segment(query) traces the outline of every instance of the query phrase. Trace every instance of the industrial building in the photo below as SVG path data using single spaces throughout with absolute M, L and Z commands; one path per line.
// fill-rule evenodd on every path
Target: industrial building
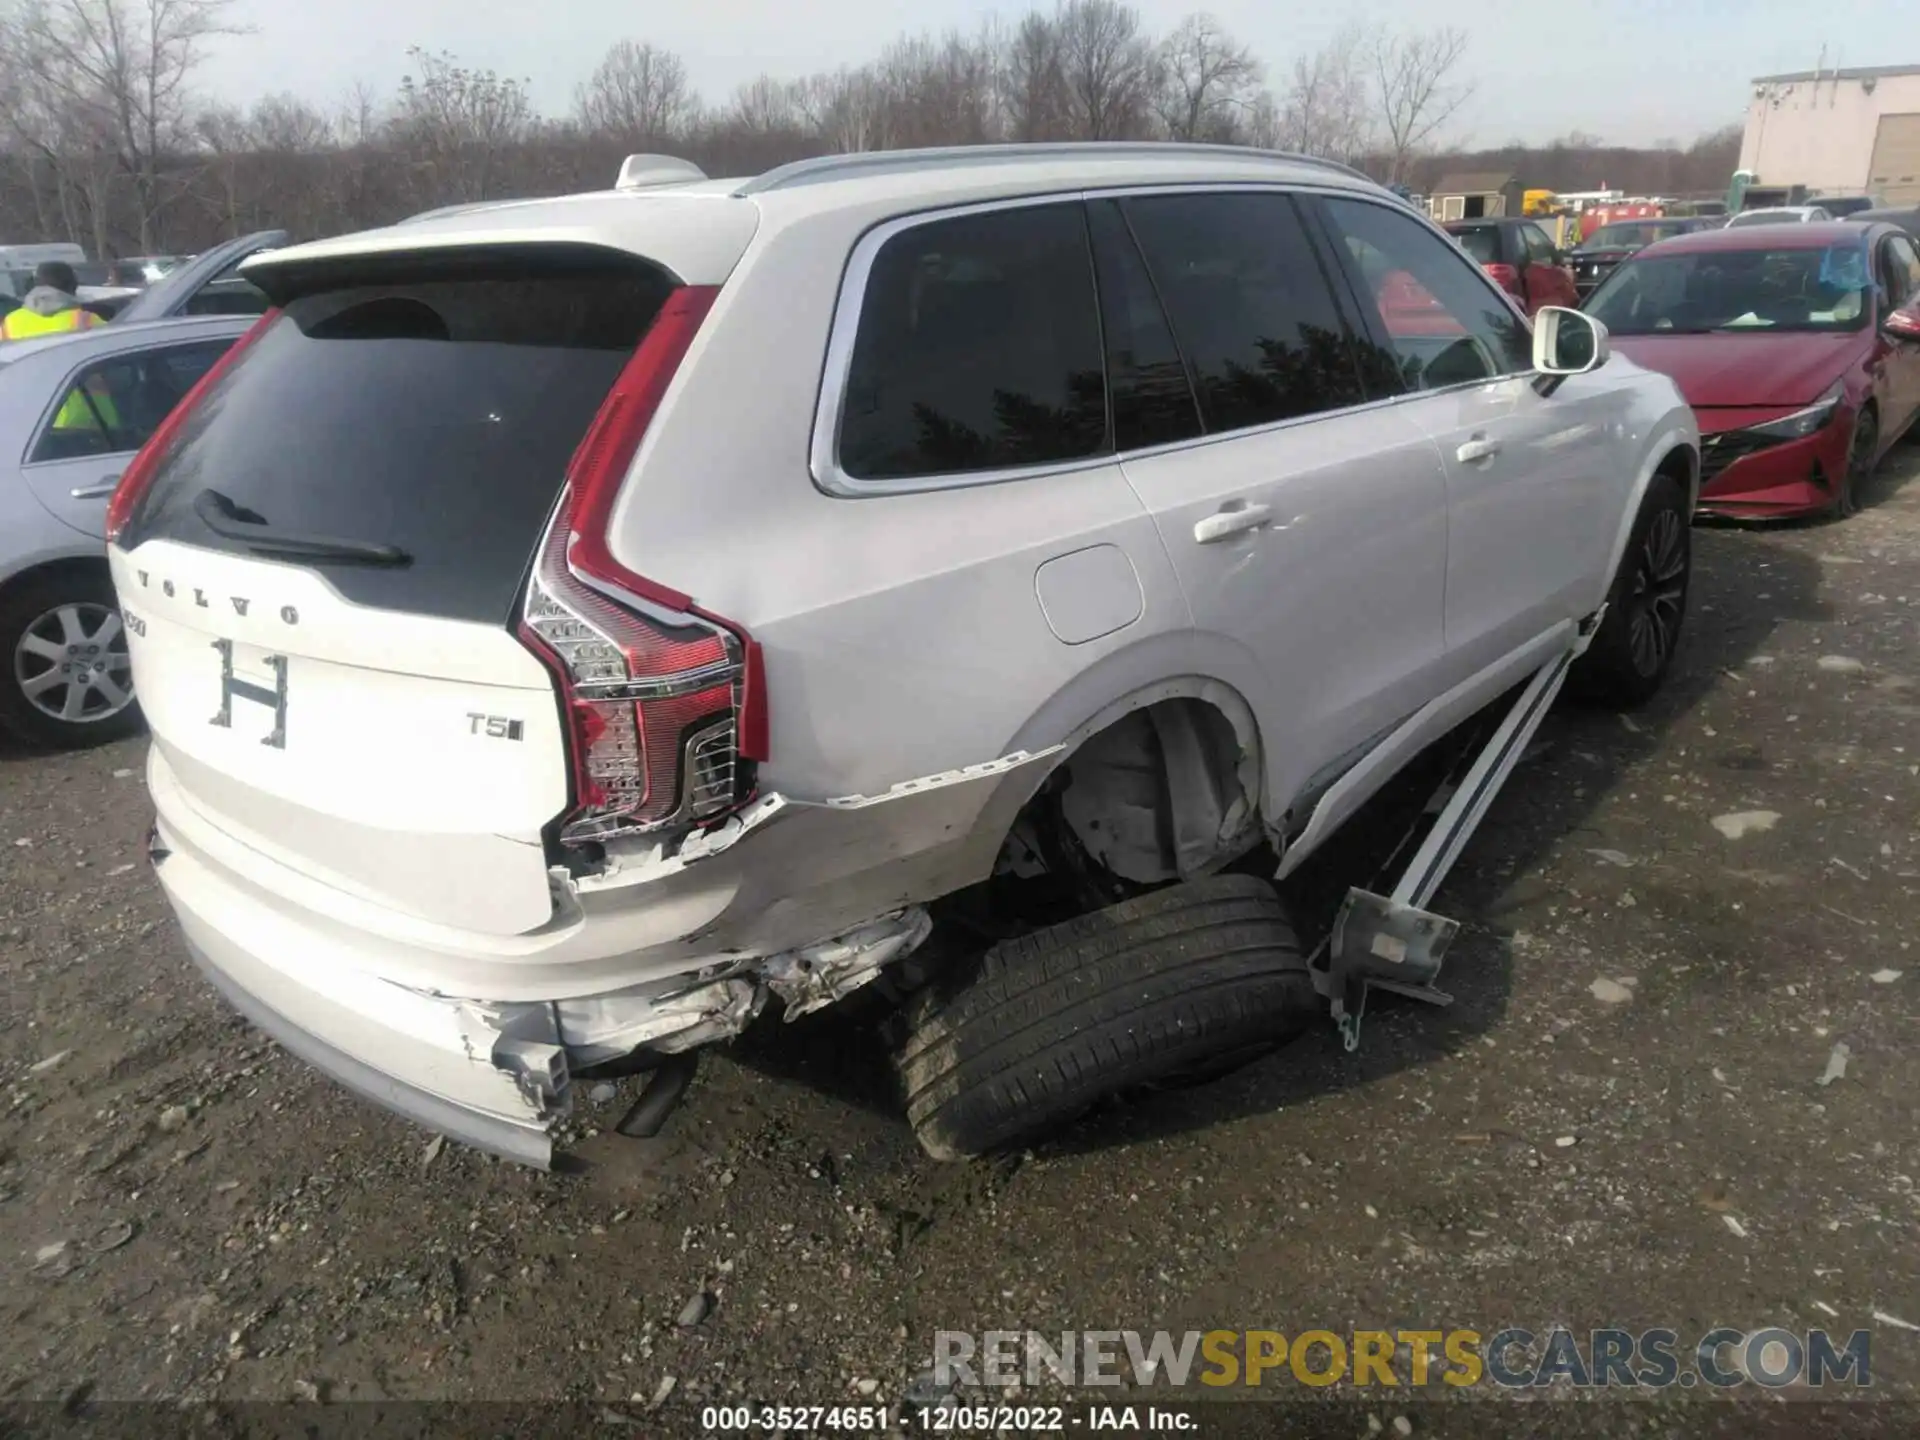
M 1815 70 L 1755 78 L 1752 86 L 1739 165 L 1766 187 L 1804 185 L 1817 194 L 1871 194 L 1883 205 L 1920 206 L 1920 65 Z

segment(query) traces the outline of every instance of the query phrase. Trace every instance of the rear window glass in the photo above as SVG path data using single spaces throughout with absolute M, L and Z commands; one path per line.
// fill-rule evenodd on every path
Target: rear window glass
M 839 430 L 839 463 L 847 475 L 863 479 L 899 479 L 1020 467 L 1077 459 L 1111 451 L 1093 270 L 1083 209 L 1076 203 L 987 212 L 914 226 L 886 240 L 873 262 L 862 306 Z
M 292 300 L 186 422 L 123 537 L 129 547 L 155 536 L 245 555 L 251 546 L 209 527 L 194 503 L 207 490 L 221 497 L 223 514 L 243 514 L 276 536 L 322 537 L 397 548 L 412 558 L 403 566 L 376 566 L 328 558 L 304 561 L 357 604 L 496 623 L 506 620 L 573 451 L 613 382 L 673 287 L 665 275 L 642 262 L 597 258 L 531 267 L 526 261 L 467 264 L 446 276 L 330 289 Z
M 1478 264 L 1485 265 L 1501 263 L 1499 232 L 1490 226 L 1453 232 L 1455 241 Z

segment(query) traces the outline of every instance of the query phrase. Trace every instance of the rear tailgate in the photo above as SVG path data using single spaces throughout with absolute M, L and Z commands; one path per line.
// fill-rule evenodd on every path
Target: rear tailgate
M 574 244 L 351 257 L 308 276 L 169 436 L 112 549 L 139 689 L 177 803 L 297 872 L 412 917 L 498 935 L 535 929 L 552 915 L 542 829 L 567 808 L 569 763 L 552 677 L 509 629 L 526 573 L 572 454 L 612 383 L 677 280 L 634 255 Z
M 325 884 L 419 918 L 491 933 L 519 933 L 544 923 L 551 915 L 541 828 L 566 806 L 567 764 L 551 680 L 540 663 L 499 626 L 375 610 L 348 602 L 312 571 L 154 538 L 114 556 L 115 581 L 126 613 L 136 678 L 157 751 L 184 803 L 234 838 Z

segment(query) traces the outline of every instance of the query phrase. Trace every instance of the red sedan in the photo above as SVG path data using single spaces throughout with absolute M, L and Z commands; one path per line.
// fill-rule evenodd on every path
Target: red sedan
M 1546 304 L 1573 308 L 1579 303 L 1574 273 L 1543 228 L 1533 220 L 1520 217 L 1491 217 L 1446 222 L 1444 228 L 1470 257 L 1531 316 Z
M 1816 222 L 1705 231 L 1662 241 L 1643 249 L 1613 272 L 1582 307 L 1608 327 L 1616 351 L 1674 378 L 1695 411 L 1702 437 L 1701 511 L 1745 518 L 1852 513 L 1880 457 L 1920 416 L 1920 257 L 1913 238 L 1892 225 Z

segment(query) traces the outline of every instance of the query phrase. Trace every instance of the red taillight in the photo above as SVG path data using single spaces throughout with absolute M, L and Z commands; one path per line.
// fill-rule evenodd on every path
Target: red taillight
M 169 452 L 182 424 L 216 383 L 279 315 L 278 309 L 270 309 L 211 366 L 166 417 L 124 471 L 109 503 L 106 519 L 106 538 L 109 544 L 116 543 L 134 509 Z
M 1516 296 L 1523 295 L 1519 271 L 1515 267 L 1500 263 L 1492 263 L 1484 267 L 1488 275 L 1507 292 Z
M 560 827 L 562 840 L 581 841 L 705 820 L 729 810 L 746 796 L 742 761 L 766 758 L 764 683 L 758 648 L 738 625 L 702 610 L 686 596 L 637 576 L 614 560 L 608 542 L 609 521 L 617 494 L 660 401 L 718 292 L 710 286 L 676 289 L 616 381 L 570 462 L 565 485 L 529 581 L 519 634 L 557 674 L 569 722 L 576 806 Z

